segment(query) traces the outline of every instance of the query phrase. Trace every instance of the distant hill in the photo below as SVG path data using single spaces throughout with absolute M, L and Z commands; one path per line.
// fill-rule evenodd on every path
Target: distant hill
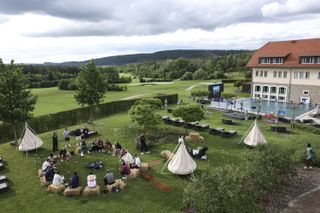
M 152 53 L 133 54 L 127 55 L 122 55 L 114 56 L 99 58 L 95 59 L 96 65 L 99 66 L 116 66 L 126 64 L 143 62 L 163 60 L 172 59 L 176 59 L 181 57 L 184 58 L 195 58 L 212 57 L 229 54 L 236 53 L 244 52 L 246 50 L 167 50 L 165 51 L 160 51 Z M 54 63 L 46 62 L 43 64 L 50 65 L 59 65 L 72 66 L 76 66 L 87 63 L 88 60 L 84 61 L 73 61 L 58 63 Z

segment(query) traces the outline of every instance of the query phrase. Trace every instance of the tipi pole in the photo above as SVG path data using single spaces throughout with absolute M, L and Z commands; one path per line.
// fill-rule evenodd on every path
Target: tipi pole
M 171 161 L 170 157 L 169 157 L 161 170 L 161 174 L 164 174 L 163 171 L 169 163 L 170 159 Z M 172 154 L 174 154 L 178 147 L 179 147 L 180 143 L 178 143 L 174 149 Z M 166 173 L 166 175 L 167 174 L 169 173 Z

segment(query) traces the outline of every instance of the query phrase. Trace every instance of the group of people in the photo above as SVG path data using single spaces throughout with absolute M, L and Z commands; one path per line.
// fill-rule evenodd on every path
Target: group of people
M 70 130 L 69 132 L 68 128 L 65 128 L 63 132 L 63 137 L 65 144 L 64 148 L 71 147 L 70 140 Z M 54 131 L 53 133 L 52 140 L 53 148 L 53 152 L 59 151 L 58 150 L 58 146 L 59 148 L 58 141 L 58 136 L 57 131 Z

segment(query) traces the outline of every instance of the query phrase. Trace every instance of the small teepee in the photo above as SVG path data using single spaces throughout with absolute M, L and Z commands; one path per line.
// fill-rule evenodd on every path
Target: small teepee
M 197 167 L 196 163 L 192 158 L 188 152 L 183 141 L 176 146 L 180 146 L 179 147 L 177 151 L 174 155 L 172 159 L 170 160 L 168 165 L 168 169 L 171 173 L 181 175 L 186 175 L 194 173 Z M 162 170 L 165 168 L 166 164 L 165 164 L 164 168 Z
M 18 150 L 28 152 L 26 151 L 34 150 L 40 148 L 43 144 L 43 142 L 30 127 L 26 122 L 24 131 L 23 131 L 21 139 L 19 141 Z
M 239 142 L 243 142 L 242 141 L 247 145 L 253 147 L 257 147 L 255 146 L 266 144 L 267 142 L 261 131 L 261 130 L 257 122 L 257 120 L 255 120 L 251 127 L 249 129 L 247 133 L 244 137 L 246 137 Z

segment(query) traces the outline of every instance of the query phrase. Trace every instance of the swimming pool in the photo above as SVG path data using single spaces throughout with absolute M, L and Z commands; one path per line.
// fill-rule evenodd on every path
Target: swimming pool
M 248 112 L 253 113 L 258 113 L 258 111 L 262 114 L 275 114 L 279 113 L 279 115 L 288 118 L 294 118 L 307 112 L 315 108 L 314 106 L 302 104 L 297 104 L 281 102 L 262 100 L 254 100 L 250 98 L 240 98 L 242 99 L 233 100 L 228 102 L 224 101 L 221 102 L 217 101 L 211 101 L 211 106 L 210 104 L 209 108 L 214 108 L 231 110 L 242 111 L 248 110 Z

